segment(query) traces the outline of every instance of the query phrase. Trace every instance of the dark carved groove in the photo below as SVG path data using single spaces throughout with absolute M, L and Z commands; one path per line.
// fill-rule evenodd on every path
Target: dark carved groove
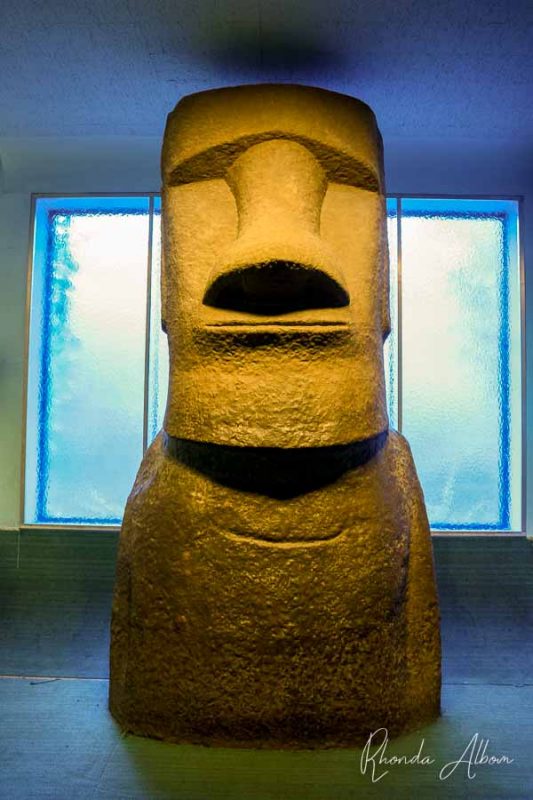
M 165 450 L 171 457 L 220 484 L 236 490 L 255 493 L 278 499 L 287 499 L 316 490 L 337 480 L 348 471 L 363 465 L 378 453 L 385 443 L 389 431 L 385 431 L 370 439 L 344 445 L 292 449 L 230 446 L 180 439 L 165 434 Z

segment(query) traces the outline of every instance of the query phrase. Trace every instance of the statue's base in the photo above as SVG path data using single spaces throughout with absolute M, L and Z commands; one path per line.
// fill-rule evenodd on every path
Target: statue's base
M 132 723 L 121 720 L 120 716 L 110 707 L 111 713 L 124 733 L 158 740 L 174 744 L 243 749 L 312 750 L 363 748 L 373 733 L 386 730 L 388 740 L 415 731 L 435 721 L 439 717 L 440 709 L 435 709 L 429 716 L 419 718 L 402 727 L 391 727 L 381 722 L 369 727 L 367 731 L 356 733 L 348 730 L 342 734 L 343 725 L 333 734 L 329 732 L 312 736 L 306 730 L 288 735 L 281 730 L 269 735 L 245 736 L 236 728 L 231 734 L 220 731 L 208 734 L 195 730 L 180 733 L 163 728 L 154 723 Z M 379 743 L 383 740 L 379 738 L 375 741 Z

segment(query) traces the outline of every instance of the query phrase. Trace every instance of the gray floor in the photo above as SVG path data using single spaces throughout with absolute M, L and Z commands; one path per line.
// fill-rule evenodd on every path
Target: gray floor
M 107 799 L 266 800 L 346 800 L 354 798 L 464 798 L 533 800 L 533 544 L 522 539 L 438 537 L 434 541 L 442 615 L 444 683 L 442 717 L 436 723 L 388 745 L 386 756 L 413 756 L 420 750 L 434 762 L 427 764 L 376 766 L 376 777 L 389 770 L 377 783 L 371 781 L 372 762 L 362 775 L 362 751 L 282 752 L 175 746 L 122 735 L 107 712 L 107 656 L 109 615 L 117 535 L 92 532 L 18 533 L 0 532 L 0 711 L 0 799 L 5 800 L 88 800 Z M 443 781 L 438 774 L 447 763 L 458 761 L 477 733 L 477 739 L 463 758 L 485 751 L 486 756 L 507 756 L 513 762 L 470 767 L 462 763 Z

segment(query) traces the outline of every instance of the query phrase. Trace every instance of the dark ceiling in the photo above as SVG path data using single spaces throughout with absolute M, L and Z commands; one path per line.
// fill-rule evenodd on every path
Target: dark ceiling
M 533 138 L 533 0 L 329 0 L 228 0 L 21 0 L 0 0 L 0 137 L 71 136 L 160 136 L 167 113 L 183 94 L 217 86 L 266 81 L 309 83 L 356 95 L 375 108 L 385 138 L 474 138 L 508 142 Z

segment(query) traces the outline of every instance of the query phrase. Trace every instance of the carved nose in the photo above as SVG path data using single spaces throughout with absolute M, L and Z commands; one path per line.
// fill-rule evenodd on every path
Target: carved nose
M 328 246 L 320 237 L 320 215 L 327 184 L 325 172 L 313 154 L 301 144 L 286 140 L 270 140 L 250 147 L 233 164 L 225 177 L 234 195 L 238 213 L 238 235 L 210 276 L 204 301 L 207 305 L 259 314 L 280 314 L 308 308 L 328 308 L 349 305 L 349 298 L 342 275 Z

